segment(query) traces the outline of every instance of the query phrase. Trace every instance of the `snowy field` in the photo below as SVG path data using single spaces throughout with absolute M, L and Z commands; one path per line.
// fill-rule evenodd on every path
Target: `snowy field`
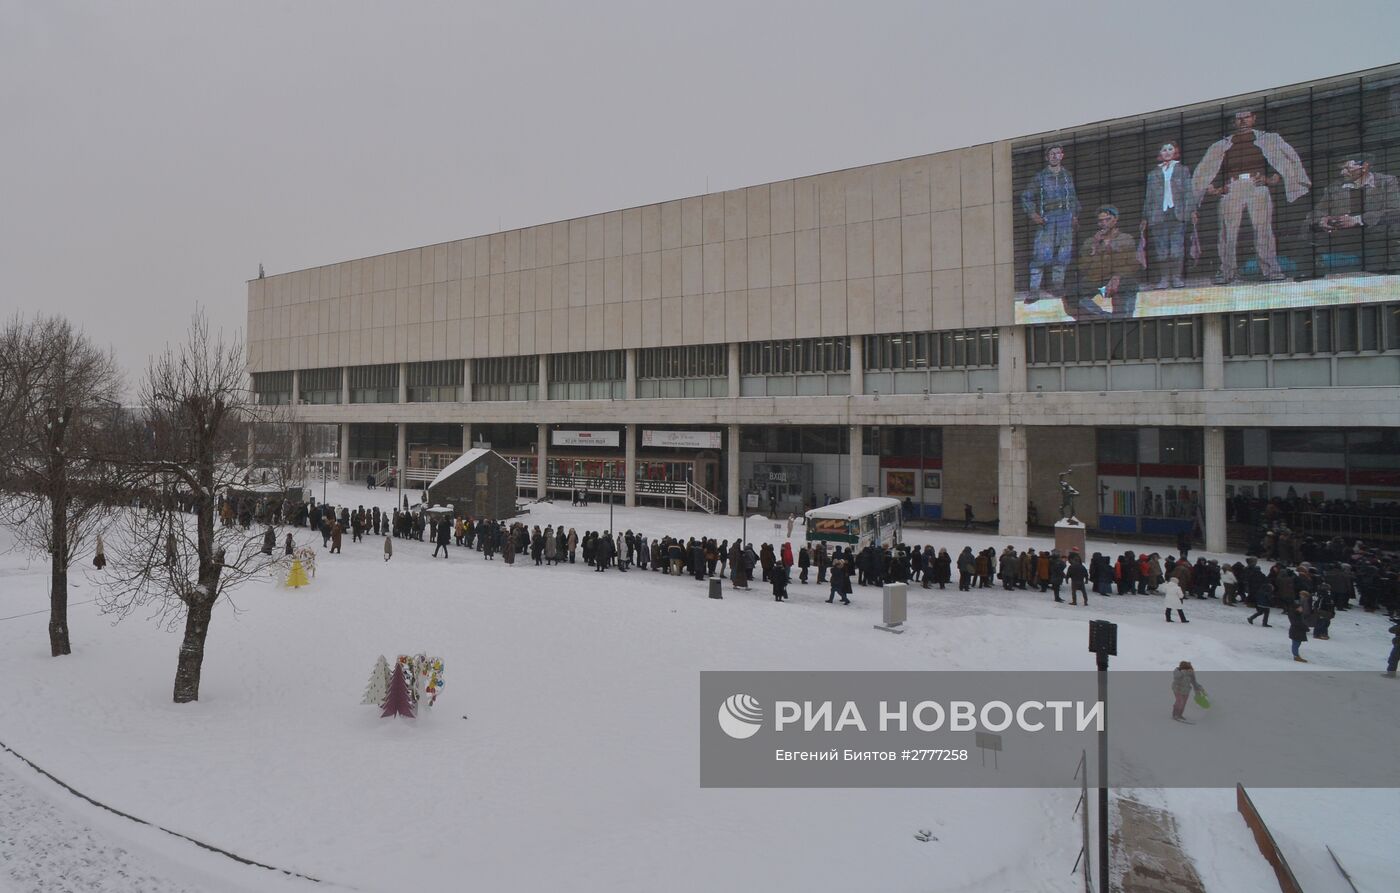
M 430 559 L 432 544 L 396 540 L 392 562 L 374 537 L 321 557 L 311 586 L 291 592 L 269 580 L 248 585 L 217 610 L 208 640 L 200 702 L 174 706 L 171 691 L 180 636 L 135 615 L 115 626 L 95 610 L 93 581 L 74 575 L 71 658 L 48 657 L 45 566 L 28 559 L 0 532 L 0 677 L 5 689 L 0 741 L 95 800 L 261 862 L 324 880 L 321 886 L 245 865 L 92 807 L 0 751 L 0 890 L 256 891 L 293 889 L 678 890 L 1073 891 L 1080 831 L 1071 790 L 702 790 L 698 783 L 697 673 L 711 669 L 1091 669 L 1085 622 L 1100 616 L 1120 623 L 1118 669 L 1168 669 L 1189 658 L 1203 678 L 1221 669 L 1342 670 L 1379 671 L 1389 647 L 1384 618 L 1355 611 L 1339 615 L 1330 641 L 1307 643 L 1308 666 L 1291 663 L 1285 630 L 1247 626 L 1243 609 L 1189 601 L 1190 627 L 1164 624 L 1158 598 L 1096 598 L 1091 608 L 1054 604 L 1047 593 L 911 589 L 908 634 L 894 637 L 871 629 L 880 618 L 879 590 L 857 587 L 852 607 L 825 604 L 825 587 L 792 583 L 790 603 L 778 604 L 761 588 L 709 601 L 703 583 L 645 572 L 593 574 L 584 566 L 505 565 L 453 547 L 448 561 Z M 1400 792 L 1276 792 L 1256 796 L 1268 819 L 1315 855 L 1325 840 L 1400 874 L 1392 843 L 1400 832 Z M 1226 790 L 1142 792 L 1178 815 L 1184 842 L 1209 890 L 1266 891 L 1277 887 Z M 435 709 L 419 720 L 383 720 L 359 699 L 376 656 L 418 652 L 444 657 L 447 683 Z M 615 525 L 647 534 L 738 536 L 740 519 L 618 507 Z M 525 521 L 587 530 L 608 527 L 607 506 L 535 505 Z M 912 532 L 907 540 L 958 550 L 1043 541 L 941 532 Z M 393 494 L 330 486 L 331 503 L 392 505 Z M 787 525 L 749 518 L 751 539 L 780 543 Z M 1332 829 L 1323 834 L 1308 821 L 1311 802 L 1322 807 Z M 933 829 L 937 842 L 915 841 L 918 828 Z M 1132 543 L 1091 544 L 1118 553 Z

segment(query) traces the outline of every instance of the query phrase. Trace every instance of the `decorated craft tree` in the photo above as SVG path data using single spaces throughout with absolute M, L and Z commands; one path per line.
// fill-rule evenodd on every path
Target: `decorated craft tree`
M 393 716 L 405 716 L 411 718 L 417 716 L 411 693 L 411 687 L 408 682 L 404 671 L 404 667 L 401 662 L 391 675 L 386 700 L 381 714 L 381 718 Z
M 298 588 L 309 584 L 308 578 L 299 560 L 294 559 L 285 585 L 291 588 Z
M 415 655 L 400 655 L 398 659 L 399 665 L 403 667 L 407 678 L 415 707 L 420 706 L 423 702 L 423 696 L 427 696 L 426 706 L 431 707 L 435 702 L 437 695 L 443 687 L 443 662 L 440 658 L 419 653 Z
M 382 707 L 387 698 L 390 681 L 391 671 L 384 656 L 380 655 L 371 673 L 363 696 L 362 703 Z
M 426 657 L 420 655 L 419 670 L 419 677 L 422 693 L 428 697 L 427 706 L 432 708 L 438 695 L 445 684 L 443 680 L 443 672 L 444 666 L 442 660 L 436 657 Z
M 403 676 L 415 709 L 418 702 L 419 691 L 417 683 L 418 675 L 418 665 L 416 656 L 404 655 L 399 655 L 396 664 L 396 668 Z

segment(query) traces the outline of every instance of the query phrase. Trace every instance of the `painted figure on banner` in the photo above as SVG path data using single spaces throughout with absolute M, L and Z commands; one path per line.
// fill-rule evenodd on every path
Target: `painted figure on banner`
M 1081 246 L 1079 260 L 1079 277 L 1080 293 L 1075 299 L 1065 298 L 1065 311 L 1077 320 L 1117 318 L 1131 318 L 1136 308 L 1139 268 L 1134 240 L 1118 227 L 1119 211 L 1116 206 L 1106 205 L 1097 209 L 1097 231 L 1086 239 Z
M 1340 181 L 1325 190 L 1322 199 L 1307 220 L 1314 233 L 1326 235 L 1335 253 L 1324 255 L 1326 270 L 1360 266 L 1362 247 L 1370 261 L 1373 253 L 1384 256 L 1380 263 L 1367 263 L 1366 268 L 1400 273 L 1400 181 L 1395 176 L 1373 171 L 1371 153 L 1357 152 L 1347 156 L 1340 166 Z M 1340 240 L 1346 236 L 1360 236 L 1360 244 Z M 1354 263 L 1348 260 L 1355 255 Z
M 1045 153 L 1046 166 L 1039 171 L 1021 195 L 1021 208 L 1035 228 L 1029 272 L 1029 291 L 1024 302 L 1029 303 L 1046 296 L 1042 291 L 1044 267 L 1051 267 L 1051 292 L 1057 297 L 1064 297 L 1065 272 L 1071 261 L 1075 234 L 1078 225 L 1077 216 L 1080 207 L 1072 175 L 1064 168 L 1065 150 L 1058 144 L 1048 148 Z
M 1290 203 L 1308 193 L 1311 182 L 1297 153 L 1279 134 L 1256 129 L 1256 114 L 1245 108 L 1235 113 L 1233 131 L 1209 147 L 1197 167 L 1192 180 L 1193 200 L 1197 208 L 1206 196 L 1219 197 L 1218 248 L 1220 267 L 1213 281 L 1217 284 L 1229 284 L 1238 278 L 1237 240 L 1242 216 L 1248 214 L 1261 276 L 1266 280 L 1277 281 L 1285 279 L 1278 260 L 1273 225 L 1273 203 L 1270 187 L 1282 183 L 1286 200 Z
M 1173 141 L 1160 146 L 1155 166 L 1147 173 L 1139 236 L 1138 257 L 1139 265 L 1157 277 L 1155 289 L 1179 288 L 1184 285 L 1184 261 L 1188 252 L 1194 260 L 1199 258 L 1200 250 L 1196 227 L 1198 220 L 1191 183 L 1191 170 L 1180 162 L 1180 149 Z M 1152 258 L 1149 266 L 1147 251 L 1149 233 L 1151 237 Z M 1187 246 L 1187 223 L 1191 225 L 1189 252 Z

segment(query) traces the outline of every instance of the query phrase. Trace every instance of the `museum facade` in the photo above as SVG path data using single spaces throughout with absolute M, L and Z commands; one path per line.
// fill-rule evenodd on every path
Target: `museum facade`
M 264 277 L 248 282 L 248 368 L 260 402 L 290 405 L 298 423 L 339 426 L 334 472 L 342 479 L 426 480 L 472 444 L 488 444 L 517 466 L 519 485 L 531 494 L 611 493 L 621 500 L 737 514 L 745 504 L 783 515 L 835 498 L 889 494 L 926 518 L 973 516 L 1012 536 L 1057 517 L 1061 473 L 1080 491 L 1078 514 L 1092 527 L 1128 534 L 1199 530 L 1211 551 L 1224 550 L 1228 519 L 1250 499 L 1286 497 L 1307 530 L 1310 502 L 1340 514 L 1383 515 L 1400 499 L 1400 185 L 1400 65 L 1021 138 L 625 209 Z

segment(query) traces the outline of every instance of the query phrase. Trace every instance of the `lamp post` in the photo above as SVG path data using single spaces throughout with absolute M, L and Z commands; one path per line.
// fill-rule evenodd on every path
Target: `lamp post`
M 1101 726 L 1098 735 L 1099 771 L 1099 872 L 1101 891 L 1108 892 L 1110 883 L 1108 871 L 1109 861 L 1108 829 L 1109 821 L 1107 730 L 1107 673 L 1109 666 L 1109 657 L 1116 654 L 1117 625 L 1105 620 L 1090 621 L 1089 651 L 1096 653 L 1098 689 L 1098 699 L 1101 711 Z
M 741 541 L 747 546 L 747 513 L 750 494 L 752 487 L 752 481 L 749 481 L 743 489 L 741 499 L 742 530 Z

